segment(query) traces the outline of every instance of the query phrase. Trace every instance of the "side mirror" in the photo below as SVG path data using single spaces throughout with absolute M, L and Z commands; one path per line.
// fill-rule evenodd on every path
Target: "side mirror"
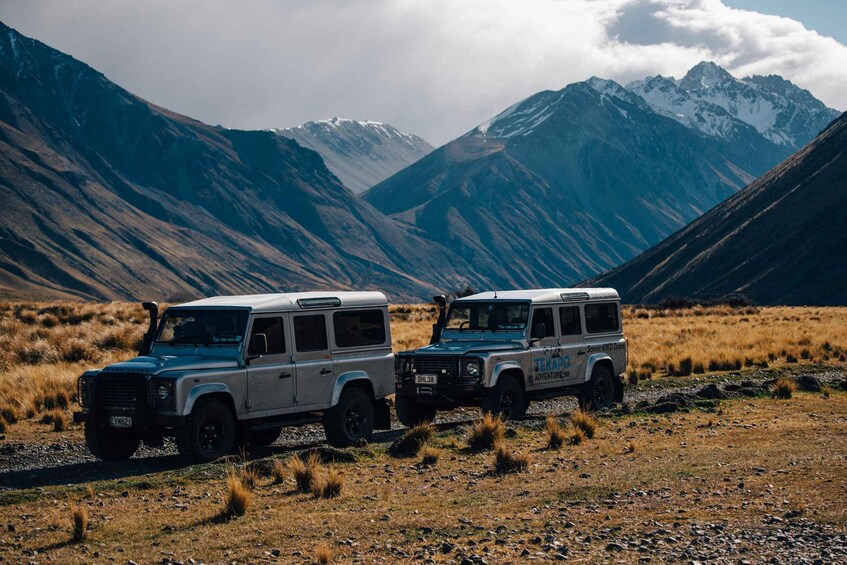
M 251 356 L 260 357 L 266 355 L 268 350 L 267 336 L 263 333 L 252 335 L 251 348 Z
M 532 339 L 541 339 L 545 337 L 546 333 L 546 325 L 542 322 L 538 322 L 533 325 L 531 335 Z

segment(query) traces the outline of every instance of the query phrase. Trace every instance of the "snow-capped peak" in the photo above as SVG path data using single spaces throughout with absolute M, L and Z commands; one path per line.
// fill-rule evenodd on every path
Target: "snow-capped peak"
M 685 77 L 679 81 L 679 86 L 687 90 L 695 90 L 712 88 L 728 82 L 738 82 L 735 78 L 724 69 L 713 62 L 709 61 L 704 61 L 699 63 L 689 70 Z

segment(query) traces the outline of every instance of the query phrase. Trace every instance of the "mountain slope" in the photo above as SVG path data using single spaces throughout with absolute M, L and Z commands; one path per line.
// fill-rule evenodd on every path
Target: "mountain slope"
M 820 305 L 847 305 L 847 263 L 843 260 L 847 246 L 847 221 L 843 212 L 847 207 L 847 114 L 843 114 L 806 147 L 753 184 L 661 243 L 630 262 L 590 281 L 586 285 L 611 286 L 617 288 L 626 302 L 655 302 L 669 295 L 708 299 L 741 292 L 759 304 Z
M 727 160 L 716 149 L 717 143 L 653 111 L 640 97 L 610 81 L 594 79 L 553 92 L 541 92 L 517 104 L 462 137 L 442 147 L 365 193 L 364 198 L 383 212 L 420 229 L 464 259 L 500 287 L 561 286 L 617 265 L 670 234 L 750 182 L 755 177 Z
M 357 121 L 335 117 L 328 120 L 314 121 L 292 128 L 272 130 L 280 135 L 293 139 L 303 146 L 318 152 L 326 163 L 327 168 L 341 180 L 344 185 L 355 193 L 361 193 L 431 152 L 434 148 L 423 139 L 414 135 L 402 133 L 391 125 L 370 121 Z
M 233 292 L 276 291 L 298 288 L 382 288 L 399 298 L 420 298 L 438 290 L 475 282 L 474 270 L 452 260 L 442 248 L 409 232 L 354 196 L 327 170 L 318 154 L 271 132 L 251 132 L 212 127 L 168 111 L 135 97 L 86 65 L 0 24 L 0 261 L 0 295 L 7 297 L 76 297 L 101 299 L 192 296 Z

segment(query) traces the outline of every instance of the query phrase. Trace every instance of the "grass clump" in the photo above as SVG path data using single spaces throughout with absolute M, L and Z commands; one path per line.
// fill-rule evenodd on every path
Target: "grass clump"
M 582 431 L 586 438 L 590 439 L 594 438 L 598 427 L 598 422 L 594 417 L 584 410 L 577 410 L 570 414 L 570 420 L 573 427 Z
M 432 440 L 436 432 L 435 428 L 430 422 L 423 422 L 406 430 L 404 434 L 399 438 L 390 446 L 389 450 L 392 455 L 399 456 L 411 456 L 416 455 L 426 444 Z
M 528 467 L 531 459 L 529 453 L 514 453 L 510 447 L 504 442 L 501 441 L 494 445 L 495 457 L 495 472 L 499 474 L 504 474 L 525 471 Z
M 272 466 L 271 471 L 271 476 L 273 480 L 273 484 L 282 484 L 285 479 L 285 466 L 279 459 L 275 459 Z
M 243 482 L 241 477 L 231 470 L 227 478 L 227 492 L 225 496 L 225 502 L 221 515 L 226 518 L 231 518 L 239 516 L 244 516 L 248 510 L 252 502 L 250 492 Z
M 586 440 L 586 434 L 581 428 L 573 427 L 568 437 L 568 443 L 571 445 L 579 445 Z
M 342 491 L 344 483 L 343 475 L 332 469 L 319 474 L 316 479 L 312 481 L 312 494 L 317 498 L 334 498 L 340 495 Z
M 5 419 L 1 415 L 0 417 L 0 434 L 2 434 L 6 433 L 8 426 L 8 425 Z
M 307 493 L 312 492 L 312 486 L 317 474 L 320 464 L 319 458 L 316 453 L 312 453 L 305 462 L 299 455 L 295 455 L 290 458 L 288 462 L 288 469 L 294 479 L 297 490 L 302 493 Z
M 54 432 L 62 432 L 66 430 L 67 425 L 64 413 L 60 410 L 54 410 L 51 417 L 53 429 Z
M 797 386 L 794 380 L 782 376 L 781 378 L 777 379 L 772 388 L 772 397 L 778 399 L 788 399 L 792 398 L 793 393 L 797 390 Z
M 634 442 L 630 441 L 628 444 L 626 449 L 627 453 L 634 453 L 636 450 L 636 446 Z
M 505 427 L 501 419 L 490 414 L 486 414 L 483 418 L 470 426 L 467 433 L 467 440 L 469 448 L 475 451 L 480 451 L 493 449 L 495 445 L 503 440 L 505 436 Z
M 87 534 L 89 516 L 86 506 L 71 505 L 72 523 L 71 541 L 75 544 L 84 540 Z
M 558 449 L 566 442 L 566 434 L 557 419 L 553 415 L 548 415 L 545 422 L 545 428 L 544 428 L 547 439 L 547 443 L 548 449 Z
M 831 386 L 827 385 L 823 385 L 821 389 L 822 395 L 823 397 L 828 399 L 831 395 L 833 390 Z
M 425 466 L 432 466 L 436 464 L 440 456 L 440 452 L 436 449 L 429 447 L 424 447 L 420 452 L 421 458 L 421 464 Z
M 316 548 L 315 553 L 316 562 L 320 565 L 328 565 L 332 561 L 333 557 L 333 553 L 329 547 L 325 545 L 321 545 Z

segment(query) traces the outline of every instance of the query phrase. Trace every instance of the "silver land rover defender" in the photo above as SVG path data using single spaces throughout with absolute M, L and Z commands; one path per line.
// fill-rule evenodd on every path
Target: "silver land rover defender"
M 497 414 L 507 419 L 521 419 L 532 400 L 575 394 L 586 409 L 601 409 L 623 400 L 623 383 L 619 375 L 626 369 L 627 343 L 622 331 L 619 294 L 613 289 L 592 289 L 545 289 L 482 293 L 454 300 L 447 311 L 445 297 L 435 297 L 441 311 L 429 346 L 399 354 L 395 361 L 396 412 L 401 422 L 407 426 L 434 419 L 436 411 L 462 406 L 480 406 L 485 412 Z
M 386 296 L 378 292 L 311 292 L 303 293 L 213 297 L 167 308 L 159 323 L 156 303 L 143 304 L 150 312 L 150 325 L 139 357 L 83 374 L 78 381 L 81 410 L 74 419 L 85 422 L 85 436 L 89 451 L 102 460 L 119 460 L 131 457 L 142 441 L 149 445 L 161 445 L 165 436 L 174 436 L 180 454 L 190 461 L 210 461 L 232 452 L 239 444 L 270 445 L 280 436 L 281 427 L 322 421 L 329 443 L 336 446 L 348 446 L 370 438 L 374 428 L 387 430 L 390 426 L 388 395 L 393 394 L 393 358 Z

